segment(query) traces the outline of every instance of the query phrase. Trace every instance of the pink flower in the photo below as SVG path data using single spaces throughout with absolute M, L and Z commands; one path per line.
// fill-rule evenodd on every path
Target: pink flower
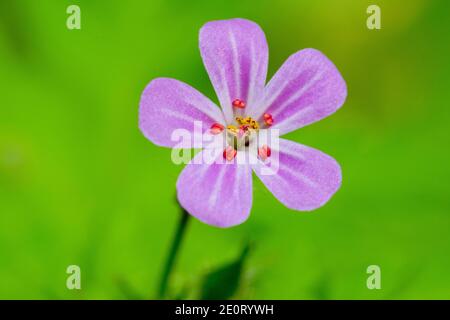
M 221 105 L 221 109 L 206 97 L 188 85 L 174 79 L 156 78 L 145 88 L 140 101 L 139 126 L 144 135 L 157 146 L 174 147 L 177 143 L 170 138 L 174 129 L 194 130 L 194 121 L 199 121 L 210 129 L 211 135 L 225 135 L 226 146 L 217 146 L 217 157 L 226 163 L 197 164 L 206 150 L 199 152 L 184 169 L 180 175 L 176 185 L 179 202 L 189 213 L 205 223 L 220 227 L 230 227 L 244 222 L 249 216 L 252 204 L 252 170 L 281 203 L 294 210 L 309 211 L 324 205 L 339 188 L 341 183 L 341 170 L 337 162 L 329 156 L 315 149 L 283 139 L 275 146 L 260 143 L 253 137 L 276 128 L 281 135 L 323 119 L 333 113 L 344 103 L 347 93 L 346 84 L 336 67 L 321 53 L 314 49 L 305 49 L 291 55 L 266 85 L 268 61 L 268 48 L 264 33 L 256 23 L 242 19 L 207 22 L 201 29 L 199 43 L 202 58 Z M 268 169 L 268 161 L 278 169 L 271 174 L 263 174 L 264 169 Z M 236 161 L 243 156 L 251 157 L 257 161 Z M 252 151 L 251 144 L 256 144 Z

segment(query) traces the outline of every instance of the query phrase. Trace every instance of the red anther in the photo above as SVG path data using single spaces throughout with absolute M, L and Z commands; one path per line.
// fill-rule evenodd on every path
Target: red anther
M 228 146 L 223 152 L 223 158 L 229 161 L 231 161 L 236 157 L 237 153 L 237 152 L 232 146 Z
M 258 155 L 261 159 L 261 160 L 265 161 L 267 158 L 271 156 L 271 148 L 264 144 L 259 148 L 258 149 Z
M 241 109 L 245 108 L 246 105 L 245 102 L 239 99 L 235 99 L 232 103 L 233 106 L 237 108 L 241 108 Z
M 218 123 L 215 123 L 211 126 L 210 131 L 213 134 L 217 134 L 221 133 L 224 129 L 224 126 Z
M 258 149 L 258 154 L 259 156 L 263 161 L 267 159 L 267 158 L 271 156 L 271 148 L 264 144 L 259 148 Z
M 271 148 L 267 146 L 265 146 L 266 148 L 267 157 L 270 157 L 271 155 Z
M 267 126 L 271 126 L 273 123 L 273 119 L 271 114 L 266 113 L 265 112 L 263 116 L 264 120 L 264 121 Z

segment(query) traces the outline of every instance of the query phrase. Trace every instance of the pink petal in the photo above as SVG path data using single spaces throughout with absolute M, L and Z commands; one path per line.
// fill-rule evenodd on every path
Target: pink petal
M 195 156 L 193 160 L 184 168 L 177 181 L 177 191 L 178 199 L 182 206 L 192 215 L 201 221 L 207 224 L 219 227 L 230 227 L 244 222 L 249 216 L 252 204 L 252 170 L 248 164 L 225 163 L 197 164 L 206 151 L 206 149 Z M 222 150 L 218 150 L 220 158 L 222 155 Z
M 268 48 L 264 33 L 256 23 L 243 19 L 224 20 L 208 22 L 200 29 L 200 48 L 202 59 L 217 94 L 226 119 L 230 123 L 233 119 L 232 101 L 239 99 L 245 101 L 248 109 L 254 107 L 262 97 L 267 74 L 268 58 Z
M 184 83 L 174 79 L 164 78 L 156 78 L 145 89 L 141 97 L 139 113 L 139 126 L 144 135 L 152 142 L 157 145 L 168 147 L 172 147 L 176 145 L 178 141 L 172 141 L 171 136 L 174 130 L 179 129 L 184 129 L 191 133 L 194 132 L 194 121 L 202 122 L 203 132 L 210 128 L 215 123 L 224 123 L 223 115 L 220 109 L 214 103 L 195 89 Z M 194 137 L 194 139 L 200 139 L 200 137 Z
M 272 115 L 274 122 L 273 128 L 280 129 L 280 134 L 284 134 L 325 118 L 339 109 L 346 99 L 347 91 L 346 84 L 339 72 L 330 60 L 320 52 L 314 49 L 304 49 L 290 56 L 269 82 L 266 87 L 264 100 L 258 113 L 253 115 L 257 118 L 265 112 Z
M 278 150 L 272 150 L 272 154 L 268 159 L 272 162 L 270 166 L 259 161 L 253 168 L 260 179 L 279 201 L 289 208 L 296 210 L 305 211 L 313 210 L 325 204 L 339 188 L 341 184 L 341 170 L 339 164 L 331 157 L 315 149 L 289 141 L 281 138 Z

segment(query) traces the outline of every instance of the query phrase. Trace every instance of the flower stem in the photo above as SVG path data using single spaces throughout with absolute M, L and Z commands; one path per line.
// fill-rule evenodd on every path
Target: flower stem
M 174 266 L 178 251 L 186 229 L 188 220 L 190 215 L 182 208 L 181 216 L 179 220 L 178 226 L 175 234 L 173 240 L 165 265 L 161 278 L 159 287 L 158 296 L 161 300 L 165 297 L 170 276 Z

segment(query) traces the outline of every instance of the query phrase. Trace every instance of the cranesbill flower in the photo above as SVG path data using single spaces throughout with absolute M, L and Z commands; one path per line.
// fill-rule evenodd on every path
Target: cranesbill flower
M 258 138 L 263 132 L 278 131 L 280 136 L 320 120 L 335 112 L 344 103 L 347 93 L 346 84 L 336 67 L 320 52 L 314 49 L 304 49 L 290 56 L 267 84 L 268 48 L 264 33 L 256 23 L 243 19 L 207 22 L 200 30 L 199 41 L 201 56 L 219 100 L 221 109 L 199 92 L 183 82 L 167 78 L 155 78 L 145 89 L 141 97 L 139 113 L 139 126 L 144 135 L 156 145 L 173 148 L 177 144 L 170 136 L 175 129 L 183 129 L 194 134 L 194 122 L 199 121 L 207 127 L 209 134 L 224 137 L 225 144 L 214 144 L 215 158 L 223 160 L 210 163 L 199 161 L 207 150 L 200 151 L 183 170 L 176 184 L 178 200 L 189 213 L 205 223 L 220 227 L 228 227 L 242 223 L 248 218 L 252 205 L 252 170 L 277 199 L 289 208 L 301 211 L 310 211 L 324 205 L 341 186 L 341 168 L 333 158 L 315 149 L 281 138 L 274 144 Z

